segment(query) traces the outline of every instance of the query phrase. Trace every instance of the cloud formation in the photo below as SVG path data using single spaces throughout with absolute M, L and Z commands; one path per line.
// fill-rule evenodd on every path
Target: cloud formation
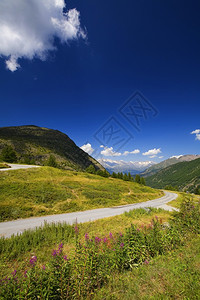
M 151 158 L 156 156 L 157 154 L 161 153 L 161 149 L 159 147 L 158 149 L 154 148 L 154 149 L 149 150 L 146 152 L 142 153 L 142 155 L 147 156 L 151 156 Z
M 104 150 L 101 151 L 101 154 L 105 156 L 120 156 L 123 154 L 119 152 L 115 152 L 113 148 L 113 147 L 108 148 L 110 147 L 104 147 Z
M 195 129 L 197 130 L 192 131 L 191 134 L 195 134 L 196 136 L 196 138 L 195 139 L 200 141 L 200 129 Z
M 6 67 L 13 72 L 17 70 L 20 66 L 17 59 L 23 58 L 31 60 L 36 57 L 42 60 L 45 60 L 49 51 L 56 50 L 53 39 L 58 38 L 63 43 L 67 43 L 69 40 L 81 38 L 79 37 L 85 38 L 85 34 L 80 25 L 80 14 L 76 9 L 72 9 L 65 13 L 63 11 L 65 4 L 64 0 L 27 0 L 29 1 L 21 0 L 0 0 L 0 56 L 6 57 Z
M 139 154 L 140 152 L 140 150 L 139 149 L 135 149 L 135 150 L 128 152 L 130 151 L 124 151 L 123 155 L 125 156 L 129 154 Z
M 94 152 L 94 150 L 91 145 L 92 144 L 88 143 L 80 147 L 81 149 L 90 155 Z
M 178 159 L 184 155 L 175 155 L 170 157 L 171 158 L 177 158 Z
M 129 154 L 136 154 L 140 153 L 140 150 L 138 149 L 136 149 L 132 151 L 124 151 L 123 153 L 119 152 L 115 152 L 113 148 L 114 147 L 109 147 L 111 148 L 101 145 L 100 148 L 104 148 L 105 149 L 101 151 L 101 154 L 105 156 L 127 156 Z

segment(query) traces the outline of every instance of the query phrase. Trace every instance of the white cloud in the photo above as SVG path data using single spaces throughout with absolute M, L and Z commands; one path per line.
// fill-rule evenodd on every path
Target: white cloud
M 82 150 L 86 152 L 90 155 L 94 152 L 94 150 L 91 145 L 92 144 L 88 143 L 80 147 Z
M 110 147 L 104 147 L 104 150 L 101 151 L 101 154 L 105 156 L 121 156 L 122 154 L 118 152 L 115 152 L 113 149 L 113 147 L 108 148 Z
M 127 156 L 129 154 L 136 154 L 140 153 L 140 150 L 138 149 L 136 149 L 132 151 L 125 151 L 122 153 L 114 151 L 113 147 L 110 147 L 110 148 L 103 145 L 100 145 L 100 148 L 104 148 L 105 149 L 101 151 L 101 154 L 105 156 Z
M 146 152 L 142 153 L 142 155 L 146 156 L 150 156 L 153 157 L 151 156 L 155 157 L 157 154 L 161 153 L 161 149 L 159 147 L 158 149 L 154 148 L 154 149 L 149 150 Z
M 193 131 L 192 130 L 191 134 L 200 134 L 200 129 L 197 129 Z
M 129 154 L 136 154 L 140 153 L 140 150 L 139 149 L 135 149 L 135 150 L 128 152 L 130 151 L 124 151 L 123 155 L 125 156 Z
M 54 43 L 54 39 L 58 38 L 62 43 L 66 43 L 70 40 L 81 37 L 85 38 L 85 34 L 80 26 L 79 13 L 76 9 L 72 9 L 65 13 L 63 11 L 65 4 L 64 0 L 27 0 L 29 1 L 21 0 L 0 0 L 0 56 L 6 57 L 6 66 L 12 72 L 17 70 L 20 66 L 17 59 L 21 58 L 32 59 L 36 57 L 43 60 L 47 57 L 48 52 L 56 49 Z
M 159 159 L 161 159 L 165 156 L 159 156 Z
M 196 136 L 196 138 L 195 139 L 200 141 L 200 129 L 195 129 L 197 130 L 192 131 L 191 134 L 195 134 Z
M 172 158 L 177 158 L 178 159 L 184 155 L 176 155 L 174 156 L 169 157 Z

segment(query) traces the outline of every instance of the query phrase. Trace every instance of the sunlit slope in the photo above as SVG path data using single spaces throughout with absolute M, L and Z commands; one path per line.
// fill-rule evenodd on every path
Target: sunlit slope
M 157 188 L 163 188 L 168 185 L 172 185 L 173 187 L 177 186 L 180 190 L 186 191 L 193 192 L 198 188 L 200 187 L 200 159 L 196 159 L 188 162 L 183 162 L 175 164 L 164 169 L 159 171 L 159 172 L 152 176 L 146 177 L 145 179 L 147 184 L 152 187 Z
M 13 170 L 5 171 L 0 173 L 0 211 L 1 221 L 11 219 L 24 218 L 32 216 L 38 216 L 50 214 L 54 214 L 91 209 L 96 208 L 113 206 L 146 201 L 162 196 L 163 192 L 139 184 L 112 178 L 106 178 L 82 172 L 67 171 L 49 167 L 38 168 L 19 170 Z

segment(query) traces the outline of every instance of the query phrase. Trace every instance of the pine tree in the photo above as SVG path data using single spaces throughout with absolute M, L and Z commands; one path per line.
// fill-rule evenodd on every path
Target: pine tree
M 140 178 L 140 182 L 142 185 L 146 185 L 145 179 L 142 177 Z
M 114 171 L 111 176 L 113 178 L 117 178 L 117 175 Z
M 128 181 L 128 175 L 125 173 L 123 176 L 123 180 L 126 181 Z
M 132 181 L 132 177 L 129 171 L 128 174 L 128 180 L 131 181 Z
M 135 182 L 140 184 L 141 182 L 140 176 L 137 174 L 135 177 Z

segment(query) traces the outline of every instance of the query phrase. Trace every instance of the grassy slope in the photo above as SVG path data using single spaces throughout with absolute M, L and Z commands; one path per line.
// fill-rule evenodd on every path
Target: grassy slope
M 97 293 L 95 299 L 117 299 L 131 300 L 152 299 L 200 299 L 200 291 L 199 287 L 200 275 L 200 239 L 198 237 L 189 242 L 184 246 L 173 252 L 166 255 L 155 258 L 148 264 L 139 267 L 131 272 L 124 272 L 111 277 L 108 285 L 98 292 Z
M 1 221 L 27 217 L 61 213 L 84 210 L 102 207 L 106 207 L 146 201 L 152 199 L 162 196 L 162 192 L 134 183 L 111 178 L 104 178 L 96 175 L 92 175 L 85 173 L 61 170 L 48 167 L 42 167 L 40 168 L 8 171 L 0 173 L 0 211 Z
M 23 267 L 24 262 L 33 255 L 37 255 L 40 264 L 42 265 L 48 262 L 53 248 L 57 246 L 62 241 L 64 244 L 64 250 L 70 258 L 74 253 L 75 243 L 75 234 L 74 227 L 66 224 L 60 225 L 50 225 L 46 224 L 43 229 L 40 227 L 35 230 L 29 230 L 23 233 L 22 235 L 13 237 L 10 239 L 6 239 L 4 244 L 4 239 L 0 239 L 0 277 L 2 277 L 10 274 L 10 270 Z M 103 237 L 108 237 L 110 232 L 112 232 L 113 236 L 118 236 L 119 232 L 124 233 L 127 228 L 134 224 L 141 228 L 146 225 L 150 224 L 151 220 L 157 216 L 158 218 L 163 220 L 163 223 L 167 222 L 172 213 L 159 209 L 152 208 L 149 211 L 142 209 L 133 210 L 127 213 L 114 217 L 107 218 L 81 224 L 78 225 L 79 233 L 79 237 L 82 242 L 84 241 L 85 233 L 88 233 L 90 237 L 96 236 Z
M 193 194 L 189 194 L 182 192 L 174 192 L 178 194 L 178 197 L 174 200 L 170 202 L 167 203 L 167 204 L 176 208 L 180 208 L 181 202 L 182 204 L 183 199 L 187 198 L 191 200 L 198 201 L 200 200 L 200 196 L 198 195 Z
M 194 191 L 193 190 L 196 186 L 200 185 L 200 159 L 198 159 L 188 162 L 182 162 L 168 167 L 160 171 L 154 175 L 146 178 L 146 181 L 149 186 L 156 188 L 163 188 L 167 185 L 177 186 L 181 189 L 186 189 L 190 191 Z

